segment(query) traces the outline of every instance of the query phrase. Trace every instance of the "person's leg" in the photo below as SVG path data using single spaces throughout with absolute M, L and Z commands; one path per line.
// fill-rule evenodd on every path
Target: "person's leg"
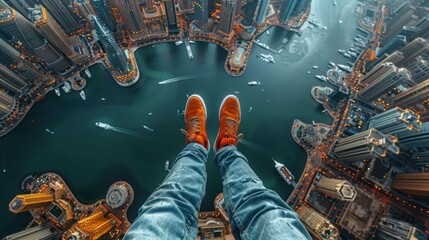
M 196 239 L 197 234 L 198 214 L 202 200 L 205 194 L 206 182 L 207 176 L 206 171 L 207 151 L 209 147 L 208 139 L 205 132 L 206 112 L 203 100 L 199 96 L 193 95 L 188 100 L 185 115 L 185 119 L 187 127 L 187 134 L 186 139 L 187 145 L 184 149 L 177 157 L 170 172 L 162 183 L 156 190 L 146 201 L 139 211 L 139 215 L 128 231 L 124 239 L 143 239 L 147 240 L 154 239 Z
M 249 166 L 247 160 L 236 148 L 238 127 L 241 119 L 238 99 L 233 97 L 227 97 L 223 102 L 220 113 L 220 129 L 215 144 L 215 150 L 218 151 L 214 159 L 214 163 L 219 167 L 222 180 L 225 205 L 230 219 L 234 237 L 241 239 L 311 239 L 311 238 L 295 212 L 273 191 L 265 188 L 261 181 Z

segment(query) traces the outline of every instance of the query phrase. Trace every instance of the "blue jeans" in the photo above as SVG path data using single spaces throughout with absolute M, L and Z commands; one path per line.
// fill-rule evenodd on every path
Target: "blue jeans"
M 228 146 L 219 150 L 214 159 L 214 163 L 219 166 L 222 180 L 225 206 L 228 212 L 235 239 L 258 239 L 311 239 L 308 233 L 294 211 L 273 191 L 265 188 L 260 180 L 249 166 L 246 158 L 233 146 Z M 164 240 L 171 239 L 196 239 L 198 228 L 198 214 L 202 200 L 204 197 L 207 177 L 206 173 L 207 151 L 199 143 L 189 143 L 177 157 L 170 172 L 164 181 L 146 201 L 139 211 L 139 215 L 127 233 L 124 239 L 160 239 Z

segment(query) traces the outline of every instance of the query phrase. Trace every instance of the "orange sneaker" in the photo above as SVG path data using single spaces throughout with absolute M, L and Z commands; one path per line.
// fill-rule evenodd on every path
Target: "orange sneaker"
M 186 105 L 185 112 L 185 121 L 187 130 L 180 129 L 186 136 L 186 144 L 189 144 L 191 142 L 195 142 L 199 143 L 204 146 L 207 150 L 211 147 L 207 136 L 206 129 L 207 110 L 204 101 L 201 96 L 194 94 L 188 98 Z
M 239 133 L 237 136 L 239 125 L 241 120 L 241 116 L 240 103 L 237 97 L 233 95 L 229 95 L 224 98 L 221 104 L 219 112 L 220 127 L 215 141 L 214 151 L 217 152 L 221 148 L 230 145 L 236 145 L 241 139 L 243 135 Z

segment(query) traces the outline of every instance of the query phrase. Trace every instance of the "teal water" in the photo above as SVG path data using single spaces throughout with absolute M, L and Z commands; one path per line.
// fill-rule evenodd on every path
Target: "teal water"
M 293 120 L 297 118 L 308 123 L 312 121 L 330 123 L 332 119 L 321 113 L 322 109 L 310 96 L 311 86 L 325 85 L 313 77 L 321 71 L 310 68 L 317 64 L 325 72 L 328 61 L 343 63 L 347 60 L 336 53 L 338 48 L 347 49 L 352 43 L 352 39 L 356 34 L 356 2 L 341 0 L 336 8 L 329 1 L 315 0 L 313 4 L 314 18 L 328 27 L 327 31 L 322 29 L 306 30 L 302 37 L 289 33 L 290 40 L 281 54 L 275 56 L 276 64 L 268 64 L 256 58 L 259 53 L 272 54 L 256 46 L 252 52 L 246 72 L 242 77 L 234 78 L 227 75 L 224 70 L 224 63 L 227 53 L 221 48 L 213 44 L 199 43 L 192 45 L 195 60 L 188 60 L 184 46 L 177 47 L 172 43 L 160 44 L 139 49 L 136 55 L 142 78 L 134 87 L 122 88 L 115 83 L 101 65 L 91 67 L 92 76 L 85 90 L 88 100 L 82 101 L 77 92 L 57 96 L 52 92 L 47 95 L 46 101 L 36 105 L 18 127 L 0 140 L 0 160 L 6 169 L 6 173 L 0 173 L 0 186 L 2 191 L 0 199 L 0 236 L 22 229 L 30 215 L 26 213 L 15 215 L 7 211 L 8 202 L 19 193 L 19 181 L 29 173 L 43 173 L 49 171 L 60 173 L 81 202 L 90 203 L 103 197 L 112 183 L 119 180 L 128 181 L 134 188 L 136 196 L 128 214 L 130 219 L 134 219 L 140 206 L 166 175 L 164 164 L 168 160 L 172 163 L 176 155 L 185 146 L 184 137 L 178 129 L 185 127 L 182 115 L 177 116 L 177 110 L 183 111 L 186 101 L 186 95 L 196 93 L 204 97 L 208 110 L 208 133 L 212 144 L 217 133 L 219 105 L 225 95 L 238 93 L 242 108 L 242 123 L 239 130 L 244 133 L 245 142 L 237 147 L 248 157 L 251 166 L 263 181 L 266 187 L 273 189 L 285 200 L 293 190 L 278 175 L 271 160 L 273 155 L 288 167 L 297 178 L 302 174 L 306 160 L 305 152 L 291 139 L 290 132 Z M 207 191 L 201 210 L 212 210 L 214 198 L 222 189 L 218 170 L 210 160 L 214 157 L 212 152 L 209 157 Z M 279 46 L 284 29 L 272 28 L 269 35 L 263 34 L 260 39 L 275 49 Z M 94 122 L 104 122 L 122 129 L 125 133 L 104 130 L 95 126 Z M 261 86 L 248 87 L 247 82 L 253 80 L 261 81 Z M 178 81 L 161 85 L 157 83 L 174 78 Z M 46 127 L 54 131 L 54 136 L 45 132 Z M 149 126 L 154 132 L 143 129 L 143 125 Z M 343 20 L 342 26 L 338 22 L 339 18 Z

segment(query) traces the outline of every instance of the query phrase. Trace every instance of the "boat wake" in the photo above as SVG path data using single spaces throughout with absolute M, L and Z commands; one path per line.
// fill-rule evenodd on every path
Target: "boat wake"
M 243 145 L 260 152 L 268 156 L 272 157 L 276 157 L 278 156 L 274 153 L 253 143 L 243 139 L 238 142 L 242 144 L 244 144 Z
M 172 78 L 168 79 L 158 82 L 158 84 L 162 85 L 163 84 L 167 84 L 181 81 L 194 79 L 198 78 L 202 78 L 209 77 L 214 75 L 214 73 L 204 73 L 200 74 L 195 74 L 187 75 L 179 77 Z
M 133 131 L 128 129 L 116 127 L 109 125 L 109 127 L 105 129 L 107 130 L 111 130 L 120 133 L 136 137 L 143 139 L 148 140 L 155 142 L 161 142 L 160 139 L 153 137 L 145 135 L 139 132 Z

